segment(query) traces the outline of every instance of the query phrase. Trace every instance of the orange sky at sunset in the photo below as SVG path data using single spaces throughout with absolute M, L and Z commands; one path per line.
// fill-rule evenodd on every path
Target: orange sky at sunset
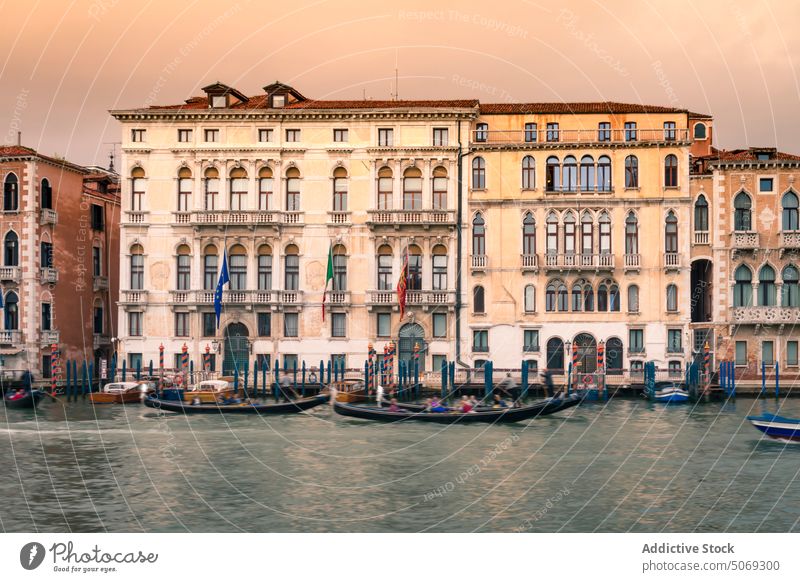
M 800 2 L 732 1 L 559 2 L 512 0 L 505 2 L 372 2 L 308 0 L 280 3 L 251 0 L 225 1 L 42 0 L 25 2 L 0 1 L 0 133 L 4 143 L 15 143 L 17 127 L 23 132 L 23 144 L 85 164 L 106 164 L 111 143 L 119 141 L 119 128 L 106 112 L 110 109 L 180 102 L 217 79 L 253 96 L 275 79 L 291 84 L 311 98 L 390 98 L 397 63 L 400 98 L 477 98 L 483 101 L 584 101 L 613 100 L 677 106 L 715 115 L 715 140 L 720 147 L 771 146 L 800 153 L 799 81 L 798 70 Z

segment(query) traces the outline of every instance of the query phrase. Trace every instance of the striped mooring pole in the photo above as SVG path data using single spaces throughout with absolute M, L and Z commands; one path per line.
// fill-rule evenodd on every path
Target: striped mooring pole
M 710 384 L 710 346 L 707 340 L 704 345 L 704 372 L 707 376 L 706 384 Z
M 387 386 L 387 371 L 388 357 L 389 349 L 387 344 L 384 344 L 383 353 L 383 359 L 381 369 L 381 381 L 382 385 Z
M 414 385 L 413 390 L 418 393 L 419 389 L 418 382 L 419 374 L 418 375 L 419 368 L 419 359 L 420 345 L 416 341 L 413 350 L 413 363 Z
M 573 379 L 577 390 L 578 380 L 578 348 L 577 343 L 573 341 L 572 346 L 572 361 Z
M 374 353 L 375 353 L 373 344 L 370 342 L 368 345 L 368 383 L 367 388 L 368 390 L 367 395 L 374 393 L 375 386 L 374 383 Z
M 181 357 L 181 366 L 182 372 L 184 376 L 184 384 L 188 386 L 189 383 L 188 374 L 189 359 L 188 352 L 188 347 L 186 343 L 184 343 L 181 349 L 182 350 Z
M 51 345 L 51 393 L 55 393 L 57 386 L 58 375 L 60 371 L 60 368 L 58 360 L 58 347 L 55 343 Z
M 206 373 L 210 372 L 210 346 L 207 344 L 205 348 L 203 369 Z M 253 369 L 256 370 L 256 368 Z
M 605 378 L 603 373 L 605 344 L 603 340 L 601 340 L 598 345 L 597 360 L 597 381 L 598 397 L 604 397 L 605 383 Z
M 388 371 L 388 383 L 393 389 L 395 385 L 394 378 L 394 365 L 395 345 L 393 341 L 389 341 L 389 348 Z

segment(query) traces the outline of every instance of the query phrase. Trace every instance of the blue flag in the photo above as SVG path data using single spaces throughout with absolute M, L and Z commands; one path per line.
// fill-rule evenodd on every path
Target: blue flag
M 223 253 L 223 262 L 214 296 L 214 305 L 216 316 L 217 329 L 219 328 L 222 306 L 223 286 L 230 281 L 227 263 L 227 258 L 226 253 Z

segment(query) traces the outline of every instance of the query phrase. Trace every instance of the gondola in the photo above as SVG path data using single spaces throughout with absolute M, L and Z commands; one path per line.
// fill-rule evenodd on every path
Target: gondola
M 748 416 L 747 419 L 754 427 L 765 434 L 769 438 L 785 443 L 800 444 L 800 419 L 784 417 L 767 413 L 756 416 Z
M 334 402 L 334 411 L 343 416 L 383 422 L 416 421 L 450 424 L 455 423 L 500 423 L 517 422 L 555 413 L 577 405 L 583 400 L 579 395 L 571 395 L 564 398 L 550 398 L 536 402 L 530 405 L 517 408 L 480 408 L 476 411 L 467 413 L 453 412 L 427 412 L 405 408 L 396 412 L 391 412 L 384 408 L 369 406 L 360 406 L 339 402 Z
M 285 402 L 271 403 L 259 403 L 245 402 L 233 404 L 215 403 L 209 403 L 193 404 L 178 400 L 165 400 L 150 396 L 144 400 L 144 404 L 151 408 L 165 411 L 188 414 L 284 414 L 301 412 L 322 404 L 328 401 L 329 395 L 325 394 L 312 397 Z
M 21 397 L 16 399 L 12 399 L 13 394 L 6 394 L 3 399 L 5 406 L 12 409 L 28 409 L 35 408 L 44 396 L 44 392 L 37 390 L 29 390 Z

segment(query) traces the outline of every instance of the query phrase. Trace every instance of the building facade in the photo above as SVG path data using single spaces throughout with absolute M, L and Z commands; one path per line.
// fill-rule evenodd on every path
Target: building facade
M 4 377 L 15 377 L 29 369 L 37 379 L 50 377 L 52 346 L 57 346 L 61 359 L 94 360 L 110 356 L 113 350 L 111 339 L 115 334 L 116 318 L 115 314 L 118 246 L 116 237 L 119 214 L 119 196 L 116 176 L 110 172 L 92 171 L 64 160 L 43 155 L 23 146 L 0 147 L 0 175 L 3 181 L 3 212 L 0 218 L 3 240 L 3 261 L 0 269 L 3 303 L 3 329 L 0 333 L 0 349 Z

